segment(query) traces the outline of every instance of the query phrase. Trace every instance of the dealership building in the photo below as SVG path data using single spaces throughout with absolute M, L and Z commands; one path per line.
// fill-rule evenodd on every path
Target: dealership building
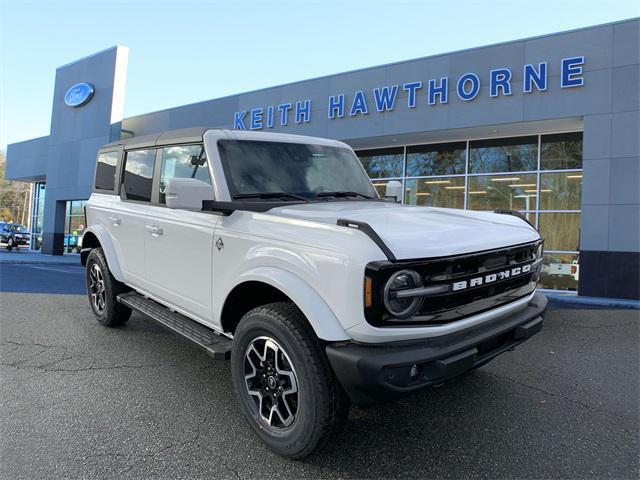
M 292 83 L 123 119 L 125 83 L 128 49 L 118 46 L 57 68 L 49 136 L 8 145 L 6 178 L 32 183 L 31 248 L 50 254 L 75 253 L 84 227 L 83 206 L 91 193 L 97 148 L 116 139 L 196 126 L 204 126 L 299 134 L 339 139 L 351 144 L 380 192 L 393 179 L 404 184 L 404 204 L 483 210 L 510 209 L 522 211 L 544 236 L 546 253 L 540 287 L 592 296 L 638 299 L 640 295 L 639 85 L 639 18 L 619 22 L 384 65 Z

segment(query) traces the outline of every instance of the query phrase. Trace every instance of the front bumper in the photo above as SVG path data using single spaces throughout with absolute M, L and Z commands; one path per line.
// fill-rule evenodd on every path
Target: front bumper
M 518 345 L 537 333 L 542 329 L 544 313 L 548 302 L 542 294 L 536 293 L 525 309 L 512 315 L 488 321 L 476 326 L 450 334 L 425 339 L 374 345 L 351 342 L 339 342 L 328 344 L 326 350 L 329 361 L 339 381 L 354 403 L 367 404 L 391 401 L 420 389 L 440 383 L 486 363 L 498 355 Z M 412 366 L 414 371 L 413 379 L 411 375 Z

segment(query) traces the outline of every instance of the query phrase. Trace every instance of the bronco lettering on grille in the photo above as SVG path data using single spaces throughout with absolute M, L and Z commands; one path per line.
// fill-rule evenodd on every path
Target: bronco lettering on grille
M 510 269 L 492 273 L 484 276 L 476 277 L 466 280 L 459 281 L 452 284 L 452 291 L 457 291 L 464 290 L 468 288 L 476 287 L 514 277 L 528 273 L 531 271 L 532 265 L 528 264 L 521 267 L 517 267 Z

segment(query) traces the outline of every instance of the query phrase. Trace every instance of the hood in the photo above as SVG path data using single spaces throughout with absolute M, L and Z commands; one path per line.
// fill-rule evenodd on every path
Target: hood
M 343 219 L 368 223 L 381 238 L 398 259 L 409 259 L 447 256 L 475 252 L 536 241 L 540 238 L 538 232 L 520 218 L 514 216 L 487 212 L 403 205 L 374 201 L 338 201 L 334 202 L 320 202 L 279 207 L 269 210 L 269 214 L 335 225 L 338 219 Z

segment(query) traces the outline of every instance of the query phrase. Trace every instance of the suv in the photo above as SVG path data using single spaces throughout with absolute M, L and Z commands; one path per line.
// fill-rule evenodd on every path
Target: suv
M 392 199 L 381 199 L 351 147 L 339 141 L 291 135 L 201 128 L 123 140 L 101 147 L 97 159 L 94 190 L 86 207 L 86 225 L 81 252 L 91 309 L 101 324 L 111 327 L 125 323 L 134 309 L 200 345 L 215 359 L 230 359 L 231 376 L 241 409 L 255 434 L 281 455 L 301 459 L 326 441 L 347 418 L 350 403 L 367 404 L 393 400 L 480 366 L 531 337 L 541 329 L 547 300 L 535 290 L 542 258 L 542 241 L 537 231 L 515 212 L 480 212 L 400 205 L 395 201 L 399 192 L 391 185 Z
M 0 222 L 0 243 L 4 243 L 6 244 L 5 248 L 10 252 L 15 247 L 17 251 L 20 246 L 27 245 L 29 242 L 30 235 L 25 226 L 19 224 Z

